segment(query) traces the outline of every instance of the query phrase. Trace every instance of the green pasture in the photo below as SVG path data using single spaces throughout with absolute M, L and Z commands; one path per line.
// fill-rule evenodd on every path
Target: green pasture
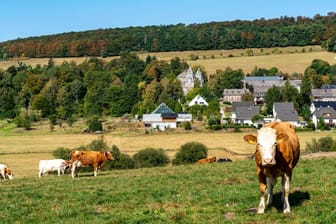
M 221 163 L 200 165 L 172 166 L 161 168 L 141 169 L 121 171 L 119 170 L 103 171 L 99 173 L 98 177 L 93 177 L 91 173 L 80 173 L 79 178 L 72 179 L 69 174 L 59 177 L 51 174 L 40 179 L 38 177 L 20 178 L 9 181 L 1 181 L 0 214 L 0 223 L 100 223 L 181 223 L 185 224 L 206 223 L 303 223 L 334 223 L 336 216 L 335 193 L 336 176 L 335 171 L 336 159 L 317 159 L 315 160 L 301 160 L 294 171 L 289 198 L 292 210 L 291 214 L 283 214 L 280 199 L 280 183 L 275 186 L 275 201 L 273 206 L 267 209 L 265 214 L 260 215 L 253 212 L 259 201 L 258 184 L 255 169 L 255 163 L 251 160 L 237 161 L 230 163 Z

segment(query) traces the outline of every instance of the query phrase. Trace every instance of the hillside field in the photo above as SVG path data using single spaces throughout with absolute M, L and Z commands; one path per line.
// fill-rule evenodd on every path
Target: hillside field
M 193 51 L 171 52 L 167 52 L 147 53 L 149 52 L 138 53 L 139 57 L 144 60 L 149 55 L 154 56 L 160 60 L 164 60 L 168 61 L 174 57 L 178 57 L 184 60 L 189 64 L 194 65 L 199 65 L 204 67 L 207 74 L 214 74 L 219 69 L 225 70 L 226 67 L 230 67 L 233 69 L 242 69 L 245 73 L 249 73 L 256 67 L 269 69 L 275 67 L 279 69 L 279 71 L 290 74 L 295 73 L 303 73 L 305 69 L 309 66 L 314 59 L 319 59 L 324 60 L 332 64 L 336 64 L 336 54 L 322 50 L 320 46 L 306 46 L 302 47 L 294 47 L 255 49 L 223 50 Z M 54 58 L 53 60 L 57 66 L 65 61 L 71 62 L 72 61 L 79 64 L 88 59 L 88 57 L 75 57 L 73 58 Z M 28 65 L 36 66 L 37 64 L 44 65 L 48 63 L 49 58 L 32 58 L 30 59 L 21 59 L 22 62 Z M 10 66 L 18 64 L 19 58 L 14 60 L 6 61 L 0 61 L 0 69 L 6 69 Z M 254 56 L 247 56 L 247 51 L 252 51 Z M 109 61 L 117 57 L 108 57 L 103 60 Z M 197 56 L 198 60 L 191 60 L 191 58 Z

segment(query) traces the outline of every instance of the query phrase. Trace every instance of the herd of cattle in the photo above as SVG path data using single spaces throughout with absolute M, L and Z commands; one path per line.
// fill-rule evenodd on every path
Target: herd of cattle
M 244 140 L 250 144 L 256 145 L 256 150 L 254 156 L 257 168 L 257 174 L 259 182 L 260 198 L 259 205 L 257 209 L 257 213 L 264 213 L 266 205 L 271 205 L 273 200 L 273 188 L 276 182 L 276 177 L 282 177 L 282 191 L 283 213 L 290 213 L 290 205 L 288 199 L 291 178 L 293 169 L 299 160 L 300 154 L 300 144 L 294 128 L 290 123 L 284 122 L 273 122 L 263 126 L 258 132 L 256 136 L 250 134 L 244 136 Z M 40 160 L 38 176 L 41 178 L 43 175 L 51 171 L 57 171 L 59 176 L 65 172 L 65 169 L 70 168 L 72 177 L 76 177 L 76 168 L 82 166 L 82 167 L 93 166 L 94 176 L 97 176 L 98 170 L 103 166 L 106 161 L 114 160 L 113 156 L 111 152 L 93 151 L 81 151 L 75 150 L 70 152 L 70 160 L 57 159 L 47 160 Z M 13 179 L 14 176 L 11 170 L 4 164 L 0 164 L 0 175 L 4 178 Z M 196 164 L 201 164 L 217 162 L 231 162 L 231 159 L 216 159 L 216 157 L 212 157 L 199 160 Z

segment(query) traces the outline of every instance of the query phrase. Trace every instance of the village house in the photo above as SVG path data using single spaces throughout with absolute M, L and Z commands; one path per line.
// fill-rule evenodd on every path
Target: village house
M 254 116 L 259 114 L 259 107 L 257 107 L 253 105 L 253 102 L 234 102 L 232 105 L 231 118 L 232 122 L 236 124 L 247 125 L 254 125 L 254 122 L 253 124 L 252 119 Z
M 143 114 L 143 118 L 142 121 L 144 122 L 145 126 L 149 126 L 153 129 L 158 129 L 162 131 L 171 128 L 173 129 L 176 128 L 178 123 L 192 120 L 192 114 L 188 114 L 182 113 L 178 114 L 171 110 L 165 103 L 161 103 L 152 113 L 148 114 Z
M 202 96 L 198 95 L 196 96 L 189 102 L 188 106 L 191 107 L 189 106 L 199 105 L 204 106 L 202 105 L 207 106 L 208 106 L 208 103 L 207 102 Z
M 254 100 L 255 104 L 259 103 L 263 103 L 265 94 L 268 90 L 269 89 L 274 86 L 281 88 L 286 84 L 287 80 L 283 79 L 285 78 L 281 76 L 248 76 L 243 80 L 242 80 L 244 84 L 244 88 L 246 88 L 250 90 L 253 94 L 255 98 Z M 290 84 L 291 85 L 297 88 L 300 93 L 301 80 L 288 80 Z
M 312 120 L 316 128 L 317 126 L 318 121 L 319 123 L 320 118 L 323 120 L 326 125 L 331 126 L 335 126 L 336 124 L 335 116 L 336 112 L 336 101 L 313 101 L 310 107 L 310 111 L 312 115 Z
M 297 111 L 296 111 L 292 102 L 277 102 L 273 104 L 273 113 L 274 121 L 285 121 L 290 123 L 296 127 L 301 126 L 298 115 Z
M 242 101 L 242 97 L 245 93 L 246 94 L 251 92 L 247 89 L 224 89 L 223 96 L 223 101 L 225 102 L 229 102 L 231 103 L 236 102 L 240 102 Z
M 203 75 L 199 68 L 198 69 L 195 74 L 194 74 L 192 69 L 190 65 L 189 68 L 178 75 L 177 78 L 180 80 L 182 88 L 184 95 L 185 95 L 196 86 L 197 81 L 199 85 L 201 87 L 202 87 L 204 83 L 204 80 Z

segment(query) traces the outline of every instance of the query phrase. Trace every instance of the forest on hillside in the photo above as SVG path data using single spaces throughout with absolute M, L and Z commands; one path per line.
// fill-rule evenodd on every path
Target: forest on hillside
M 272 88 L 265 94 L 266 109 L 263 113 L 268 114 L 267 110 L 271 109 L 274 102 L 293 102 L 296 108 L 302 116 L 309 120 L 310 93 L 312 88 L 319 88 L 324 84 L 336 84 L 336 65 L 330 65 L 326 62 L 321 60 L 314 60 L 310 66 L 305 70 L 304 74 L 284 74 L 276 68 L 267 69 L 256 68 L 247 75 L 241 69 L 235 70 L 228 67 L 224 70 L 219 70 L 214 74 L 207 74 L 202 67 L 193 67 L 194 73 L 199 68 L 204 75 L 205 83 L 201 86 L 196 83 L 194 88 L 184 96 L 180 80 L 176 77 L 190 66 L 177 57 L 167 62 L 158 60 L 154 57 L 148 56 L 145 61 L 141 59 L 134 53 L 124 53 L 119 58 L 108 61 L 93 56 L 79 65 L 74 62 L 64 62 L 60 65 L 55 65 L 51 57 L 47 65 L 28 66 L 21 62 L 16 66 L 12 66 L 5 70 L 0 70 L 0 119 L 15 119 L 20 125 L 46 118 L 54 122 L 58 120 L 65 121 L 70 125 L 79 118 L 86 118 L 110 116 L 121 116 L 125 114 L 140 115 L 150 113 L 160 104 L 164 101 L 174 112 L 187 112 L 193 114 L 194 118 L 203 116 L 220 118 L 220 100 L 223 96 L 223 89 L 243 88 L 242 81 L 246 75 L 265 76 L 272 76 L 281 74 L 287 79 L 302 79 L 301 92 L 287 82 L 283 89 Z M 198 93 L 208 101 L 209 106 L 196 105 L 188 107 L 187 103 L 191 101 Z M 253 99 L 253 94 L 245 94 L 242 99 L 247 101 Z
M 100 56 L 105 57 L 119 55 L 125 52 L 158 52 L 175 51 L 198 50 L 231 49 L 260 48 L 294 46 L 320 45 L 329 51 L 336 51 L 336 13 L 330 11 L 326 16 L 316 15 L 312 18 L 297 16 L 299 17 L 285 17 L 270 19 L 260 19 L 252 21 L 240 21 L 242 20 L 187 25 L 183 24 L 105 29 L 78 32 L 74 32 L 12 40 L 0 43 L 0 59 L 6 60 L 13 57 L 29 57 L 33 58 L 46 57 L 67 57 L 90 56 Z

